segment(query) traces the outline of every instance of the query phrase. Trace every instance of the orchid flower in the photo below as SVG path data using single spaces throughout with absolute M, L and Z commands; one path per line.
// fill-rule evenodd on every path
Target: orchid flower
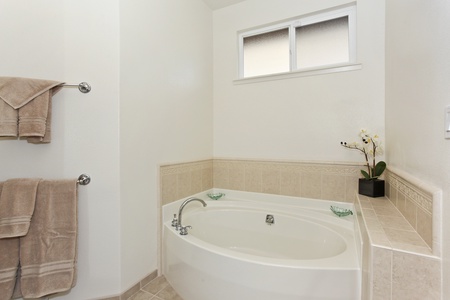
M 361 129 L 359 135 L 362 141 L 362 145 L 356 142 L 349 143 L 345 142 L 341 142 L 341 145 L 346 148 L 360 151 L 365 157 L 366 162 L 367 172 L 365 170 L 361 170 L 362 175 L 369 180 L 377 179 L 384 171 L 386 167 L 386 163 L 383 161 L 379 161 L 377 164 L 375 157 L 382 154 L 382 149 L 380 145 L 379 136 L 375 134 L 373 136 L 365 129 Z M 370 158 L 372 161 L 372 167 L 369 162 Z

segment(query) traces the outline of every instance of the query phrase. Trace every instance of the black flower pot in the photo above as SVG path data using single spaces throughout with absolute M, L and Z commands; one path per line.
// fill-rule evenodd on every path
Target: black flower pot
M 377 179 L 373 180 L 369 180 L 361 178 L 359 181 L 358 192 L 359 194 L 371 197 L 384 197 L 385 195 L 385 182 L 386 181 Z

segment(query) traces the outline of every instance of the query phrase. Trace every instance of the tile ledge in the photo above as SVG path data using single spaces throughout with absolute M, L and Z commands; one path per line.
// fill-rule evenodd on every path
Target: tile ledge
M 368 234 L 371 246 L 381 248 L 388 249 L 392 251 L 412 254 L 415 255 L 439 259 L 441 258 L 435 255 L 434 256 L 432 249 L 429 248 L 420 236 L 416 231 L 409 231 L 403 230 L 406 232 L 414 232 L 415 237 L 423 241 L 424 246 L 413 244 L 404 243 L 403 241 L 395 240 L 390 239 L 385 233 L 385 229 L 379 221 L 378 216 L 375 211 L 375 217 L 369 218 L 372 220 L 376 219 L 378 221 L 376 225 L 382 227 L 382 231 L 378 230 L 374 227 L 374 222 L 365 222 L 368 217 L 364 214 L 366 214 L 362 208 L 361 202 L 369 203 L 372 198 L 357 194 L 356 195 L 359 207 L 361 208 L 362 219 L 365 224 L 361 224 L 366 227 L 367 233 Z M 383 235 L 383 240 L 387 241 L 387 243 L 383 243 L 379 241 L 374 241 L 374 233 L 378 233 Z M 380 197 L 375 199 L 388 201 L 392 204 L 391 200 L 386 197 Z M 393 204 L 389 208 L 397 211 L 404 217 Z M 391 245 L 395 242 L 395 246 Z M 366 207 L 363 208 L 367 209 Z

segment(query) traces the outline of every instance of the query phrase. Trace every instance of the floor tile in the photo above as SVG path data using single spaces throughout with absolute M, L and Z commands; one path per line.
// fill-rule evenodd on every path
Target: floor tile
M 170 285 L 168 285 L 156 295 L 158 297 L 162 299 L 163 300 L 183 300 Z
M 170 285 L 167 281 L 164 276 L 159 276 L 151 281 L 146 285 L 138 292 L 126 300 L 183 300 Z
M 154 297 L 155 295 L 145 291 L 141 290 L 140 291 L 129 298 L 127 299 L 130 300 L 149 300 L 154 299 Z
M 149 292 L 153 294 L 156 294 L 163 289 L 169 285 L 169 284 L 165 278 L 164 276 L 160 276 L 156 278 L 152 280 L 152 281 L 142 288 L 142 290 Z

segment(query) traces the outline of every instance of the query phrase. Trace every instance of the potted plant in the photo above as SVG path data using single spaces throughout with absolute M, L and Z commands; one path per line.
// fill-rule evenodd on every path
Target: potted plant
M 386 164 L 383 160 L 376 163 L 376 156 L 382 154 L 378 135 L 370 135 L 365 129 L 361 129 L 359 136 L 360 136 L 362 143 L 354 142 L 353 143 L 341 142 L 341 145 L 346 148 L 360 151 L 365 157 L 367 170 L 360 170 L 364 178 L 359 178 L 358 193 L 360 194 L 372 197 L 383 197 L 385 194 L 385 182 L 379 178 L 386 168 Z M 368 161 L 372 159 L 372 164 Z

